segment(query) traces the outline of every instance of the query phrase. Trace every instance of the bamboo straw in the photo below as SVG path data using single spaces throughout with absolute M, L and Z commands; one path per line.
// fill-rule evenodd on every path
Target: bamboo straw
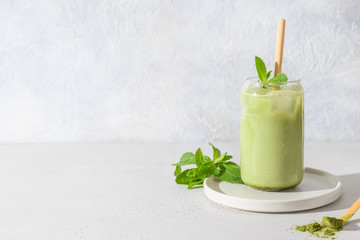
M 277 43 L 276 48 L 275 65 L 274 76 L 279 75 L 277 74 L 281 73 L 282 65 L 283 51 L 284 43 L 285 25 L 285 19 L 280 19 L 278 25 Z
M 280 19 L 278 25 L 277 41 L 276 50 L 275 63 L 274 76 L 279 75 L 277 74 L 281 73 L 282 65 L 283 51 L 284 43 L 285 25 L 285 19 Z M 280 88 L 279 87 L 274 87 L 271 89 L 275 90 Z
M 350 207 L 340 219 L 344 220 L 343 221 L 343 225 L 350 220 L 350 219 L 356 212 L 360 207 L 360 198 L 358 198 L 356 202 Z

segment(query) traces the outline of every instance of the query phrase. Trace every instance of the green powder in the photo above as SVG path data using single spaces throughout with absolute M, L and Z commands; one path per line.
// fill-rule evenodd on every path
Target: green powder
M 306 225 L 300 226 L 296 226 L 296 230 L 303 232 L 310 232 L 308 233 L 314 234 L 316 232 L 320 231 L 322 228 L 321 224 L 320 224 L 316 222 L 312 223 Z
M 323 217 L 322 222 L 323 225 L 325 226 L 336 230 L 339 231 L 343 229 L 343 220 L 335 218 L 336 217 Z
M 309 232 L 310 234 L 319 238 L 330 238 L 334 239 L 335 232 L 340 231 L 343 229 L 343 220 L 332 217 L 323 217 L 322 221 L 321 223 L 315 222 L 305 225 L 300 226 L 296 226 L 295 229 L 298 231 L 305 232 Z

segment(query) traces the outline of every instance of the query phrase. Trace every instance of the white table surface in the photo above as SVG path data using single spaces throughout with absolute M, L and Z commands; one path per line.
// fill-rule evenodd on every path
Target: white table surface
M 173 173 L 174 169 L 170 164 L 178 161 L 183 152 L 194 151 L 200 146 L 206 154 L 210 154 L 211 150 L 207 143 L 116 143 L 111 144 L 42 144 L 0 145 L 0 240 L 25 240 L 77 239 L 81 240 L 160 239 L 313 239 L 306 234 L 290 230 L 295 224 L 306 224 L 314 220 L 320 220 L 324 216 L 340 217 L 360 195 L 360 143 L 306 143 L 305 152 L 305 166 L 312 167 L 328 171 L 338 176 L 343 183 L 342 197 L 332 204 L 316 209 L 303 212 L 283 214 L 270 214 L 247 212 L 225 207 L 212 202 L 205 197 L 202 188 L 189 190 L 183 185 L 175 185 Z M 358 212 L 346 226 L 342 232 L 337 233 L 338 239 L 360 239 L 360 212 Z M 218 148 L 233 155 L 235 161 L 239 161 L 239 143 L 214 143 Z

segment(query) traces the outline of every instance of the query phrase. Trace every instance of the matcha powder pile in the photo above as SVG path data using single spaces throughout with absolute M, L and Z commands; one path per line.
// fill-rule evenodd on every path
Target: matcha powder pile
M 305 225 L 300 226 L 296 226 L 295 229 L 298 231 L 304 232 L 308 232 L 312 235 L 321 238 L 330 238 L 334 239 L 335 232 L 340 231 L 343 229 L 343 220 L 335 218 L 336 217 L 323 217 L 322 221 L 321 223 L 315 222 Z

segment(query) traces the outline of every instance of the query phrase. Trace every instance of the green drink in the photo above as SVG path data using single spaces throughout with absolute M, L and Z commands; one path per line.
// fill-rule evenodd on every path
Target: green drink
M 241 127 L 241 176 L 246 185 L 265 190 L 278 190 L 293 187 L 299 184 L 303 178 L 304 138 L 304 133 L 303 128 L 304 124 L 303 91 L 299 81 L 290 81 L 283 83 L 280 87 L 274 88 L 264 86 L 257 81 L 248 80 L 241 93 L 242 104 Z

